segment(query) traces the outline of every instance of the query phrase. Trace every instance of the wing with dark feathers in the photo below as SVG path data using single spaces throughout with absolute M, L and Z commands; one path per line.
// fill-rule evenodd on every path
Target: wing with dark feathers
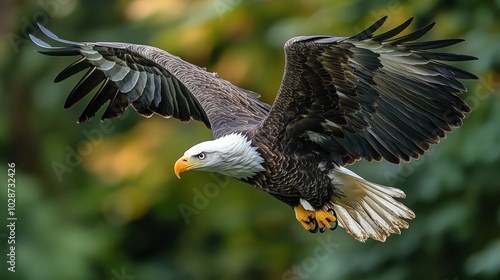
M 407 35 L 394 38 L 411 24 L 412 18 L 392 30 L 376 36 L 372 34 L 385 22 L 385 16 L 363 32 L 348 38 L 340 38 L 324 36 L 307 36 L 291 38 L 285 45 L 286 62 L 284 75 L 278 95 L 268 117 L 259 129 L 267 130 L 269 137 L 276 137 L 276 141 L 290 145 L 299 138 L 313 144 L 313 148 L 328 152 L 336 163 L 340 165 L 352 163 L 358 159 L 377 160 L 385 159 L 394 163 L 419 157 L 450 130 L 461 125 L 465 114 L 471 110 L 457 95 L 467 90 L 457 79 L 477 79 L 474 75 L 442 62 L 472 60 L 477 58 L 460 54 L 437 52 L 433 49 L 450 46 L 462 41 L 457 39 L 414 42 L 430 30 L 434 23 Z
M 55 78 L 55 82 L 59 82 L 82 71 L 87 71 L 68 96 L 63 107 L 68 109 L 98 87 L 98 89 L 80 116 L 78 122 L 91 120 L 105 103 L 109 103 L 101 118 L 103 120 L 117 117 L 123 114 L 124 110 L 130 105 L 141 115 L 148 117 L 155 113 L 164 117 L 172 117 L 185 121 L 192 119 L 200 121 L 213 130 L 215 138 L 234 131 L 247 129 L 259 123 L 268 113 L 270 106 L 258 100 L 258 94 L 239 88 L 209 72 L 155 47 L 122 43 L 82 43 L 61 39 L 39 24 L 43 33 L 51 39 L 69 46 L 54 47 L 30 34 L 31 41 L 45 49 L 39 53 L 54 56 L 82 56 L 78 60 L 68 66 Z

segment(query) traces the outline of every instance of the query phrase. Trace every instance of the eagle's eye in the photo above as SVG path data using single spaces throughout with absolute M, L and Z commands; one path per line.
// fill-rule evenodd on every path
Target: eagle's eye
M 204 160 L 206 157 L 205 153 L 201 153 L 197 155 L 197 158 L 200 160 Z

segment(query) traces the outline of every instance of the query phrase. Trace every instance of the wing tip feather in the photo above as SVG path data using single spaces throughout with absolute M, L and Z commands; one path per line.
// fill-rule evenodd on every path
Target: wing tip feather
M 373 33 L 376 31 L 384 24 L 388 17 L 388 15 L 385 15 L 364 30 L 353 36 L 349 37 L 349 39 L 356 40 L 361 40 L 359 41 L 365 40 L 372 37 Z

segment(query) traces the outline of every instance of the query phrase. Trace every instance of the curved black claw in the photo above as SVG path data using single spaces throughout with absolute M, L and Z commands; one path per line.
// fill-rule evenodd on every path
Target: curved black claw
M 330 228 L 331 231 L 335 230 L 338 226 L 338 220 L 335 210 L 332 208 L 327 209 L 329 210 L 336 219 L 335 223 L 334 221 L 334 226 Z
M 326 227 L 323 227 L 319 229 L 320 233 L 324 233 L 326 231 Z
M 335 230 L 338 226 L 338 221 L 335 221 L 334 226 L 331 228 L 330 229 L 331 231 Z
M 318 224 L 316 220 L 312 221 L 314 222 L 314 227 L 309 230 L 309 232 L 314 233 L 316 233 L 317 232 L 319 228 Z

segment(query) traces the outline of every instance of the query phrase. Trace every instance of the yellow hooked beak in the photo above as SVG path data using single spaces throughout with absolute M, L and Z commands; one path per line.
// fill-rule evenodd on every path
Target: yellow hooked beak
M 180 179 L 180 173 L 191 170 L 192 169 L 197 166 L 202 165 L 203 165 L 203 162 L 190 162 L 189 157 L 185 156 L 183 156 L 177 160 L 174 166 L 174 172 L 176 176 Z

